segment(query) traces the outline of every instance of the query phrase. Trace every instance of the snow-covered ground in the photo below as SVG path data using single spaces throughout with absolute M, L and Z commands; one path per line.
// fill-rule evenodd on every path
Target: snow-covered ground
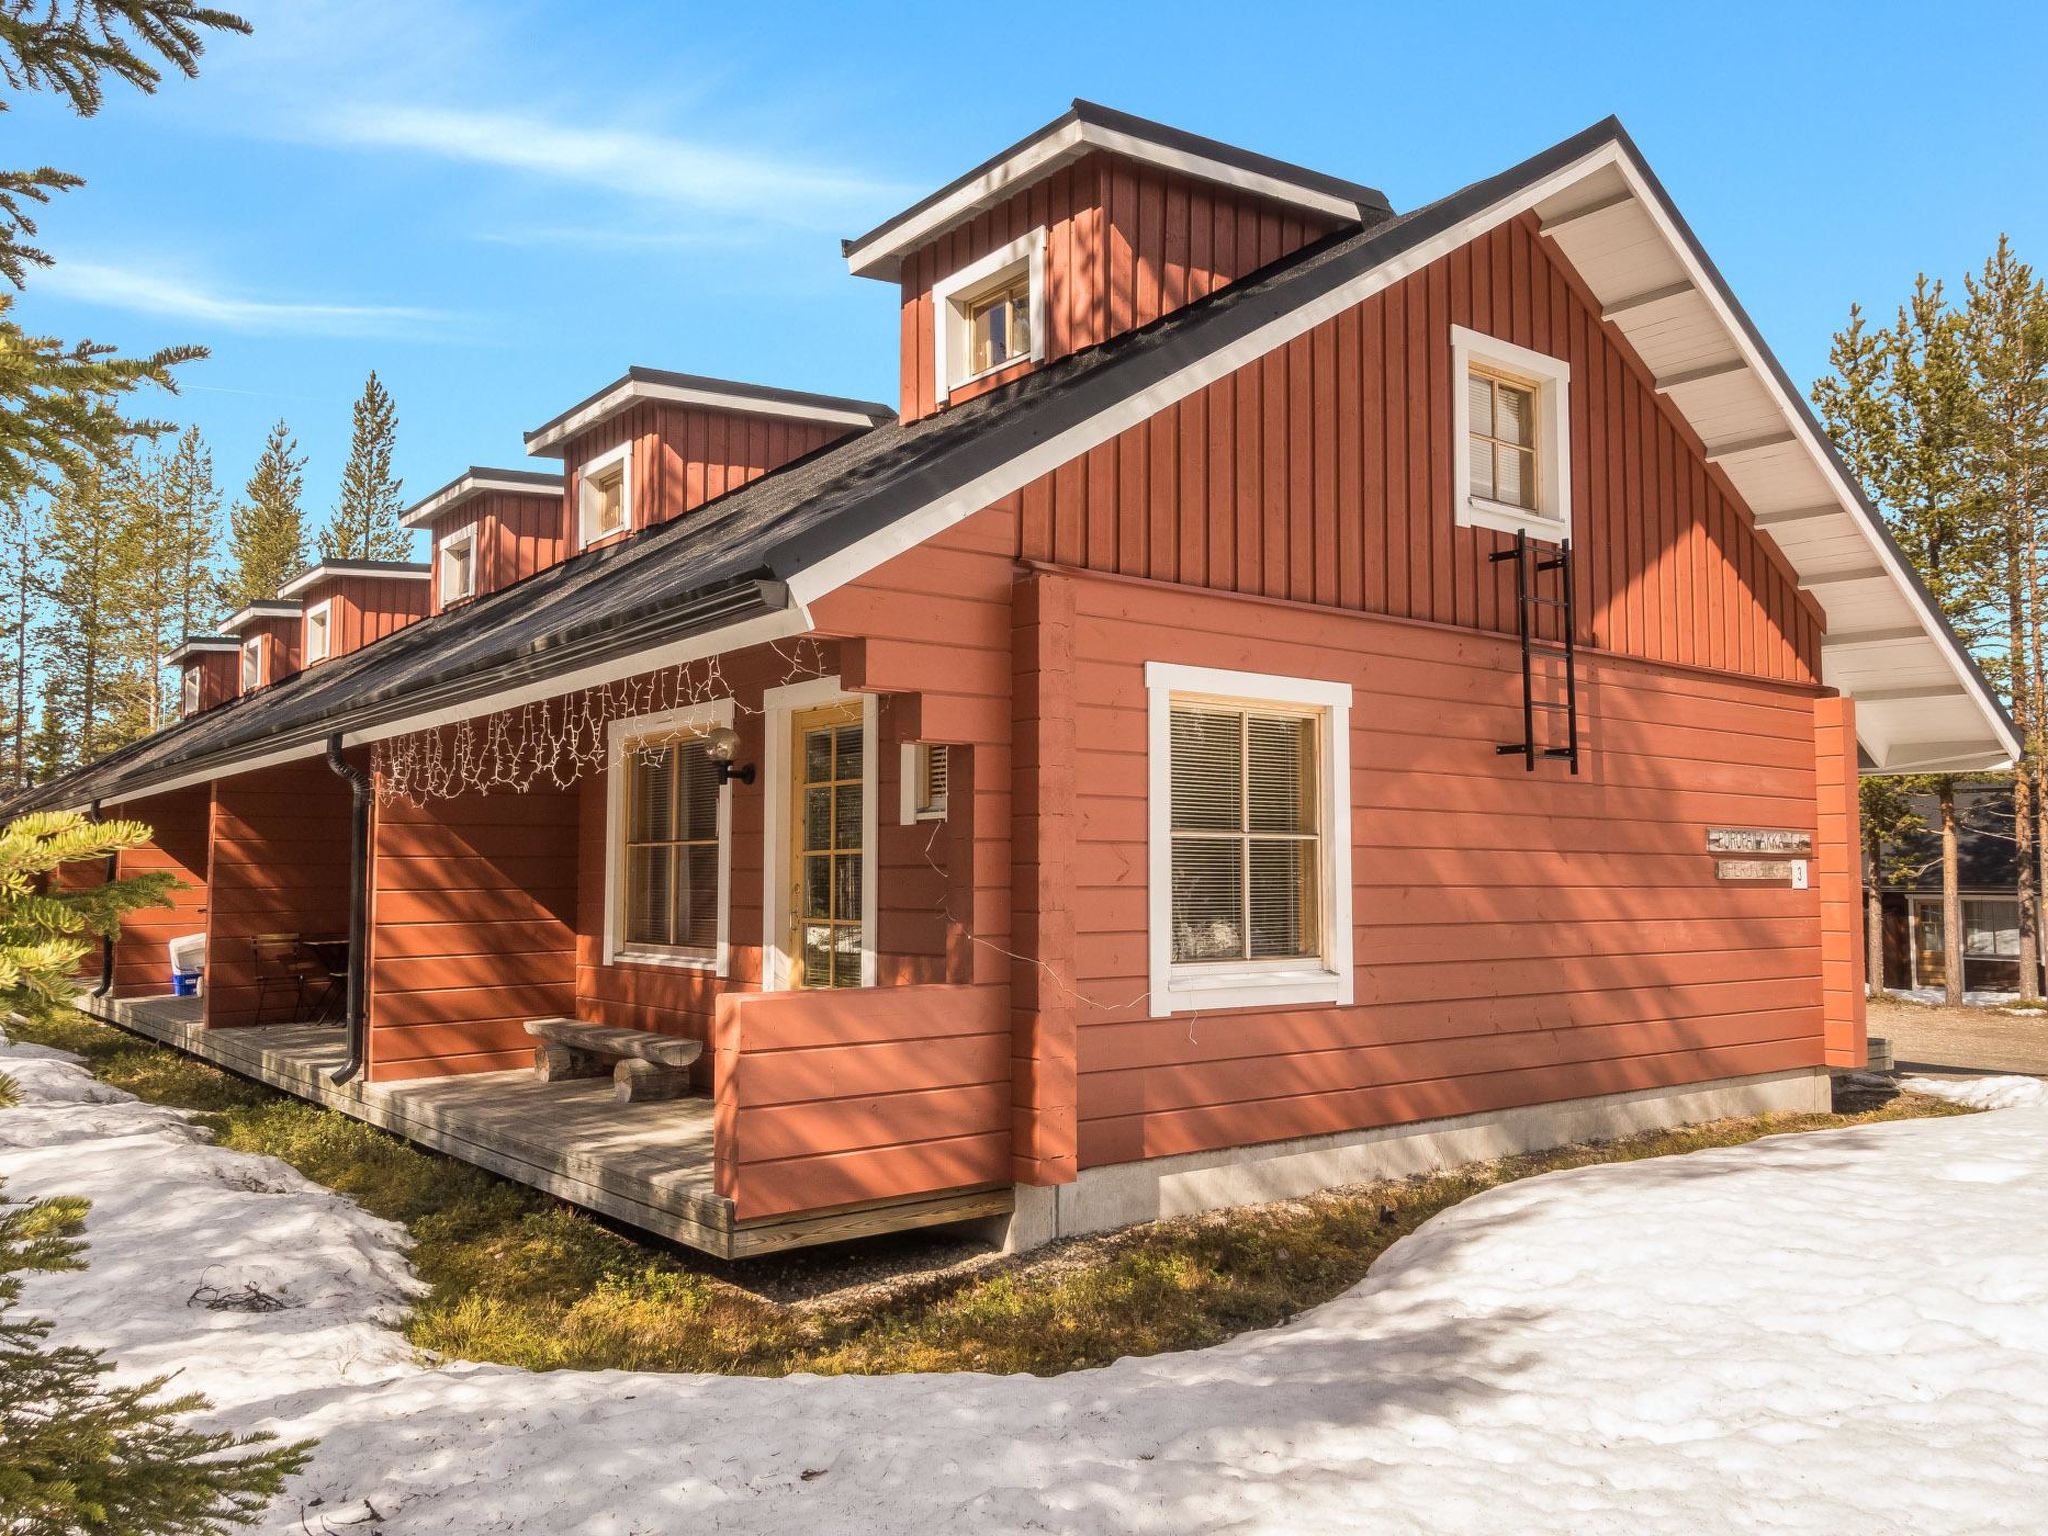
M 273 1161 L 214 1149 L 178 1114 L 113 1094 L 62 1059 L 0 1047 L 25 1102 L 0 1114 L 0 1170 L 10 1196 L 78 1194 L 92 1199 L 90 1269 L 28 1282 L 27 1309 L 59 1319 L 61 1339 L 107 1348 L 128 1375 L 169 1370 L 216 1400 L 220 1421 L 322 1439 L 313 1464 L 270 1521 L 274 1533 L 338 1531 L 375 1508 L 381 1533 L 936 1532 L 1452 1532 L 1467 1533 L 1959 1532 L 2048 1528 L 2048 1106 L 2039 1082 L 2006 1091 L 2032 1103 L 1979 1116 L 1886 1124 L 1524 1180 L 1464 1203 L 1393 1248 L 1363 1285 L 1294 1323 L 1213 1348 L 1046 1380 L 968 1376 L 778 1380 L 419 1366 L 388 1324 L 414 1288 L 398 1231 Z M 186 1306 L 199 1284 L 259 1286 L 298 1304 L 274 1313 L 210 1312 Z

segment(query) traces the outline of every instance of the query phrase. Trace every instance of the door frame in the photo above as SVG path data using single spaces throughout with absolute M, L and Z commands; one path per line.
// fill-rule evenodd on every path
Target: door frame
M 762 990 L 789 991 L 793 960 L 786 947 L 792 917 L 789 898 L 790 839 L 793 792 L 791 780 L 791 737 L 794 715 L 827 705 L 859 702 L 863 735 L 862 801 L 861 986 L 875 986 L 877 973 L 876 936 L 878 876 L 878 695 L 844 691 L 837 675 L 764 690 L 763 857 L 763 901 Z

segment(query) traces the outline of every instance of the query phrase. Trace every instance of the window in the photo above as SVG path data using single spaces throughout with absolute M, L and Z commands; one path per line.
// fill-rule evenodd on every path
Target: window
M 1453 462 L 1455 516 L 1458 523 L 1556 540 L 1570 535 L 1569 364 L 1459 326 L 1452 329 L 1454 439 L 1463 445 Z
M 629 526 L 631 499 L 631 442 L 606 452 L 582 466 L 578 476 L 578 547 L 585 547 L 626 530 Z
M 934 284 L 935 399 L 944 403 L 951 389 L 1022 362 L 1040 360 L 1044 355 L 1044 271 L 1045 231 L 1042 227 L 987 255 Z
M 949 773 L 949 748 L 943 745 L 906 744 L 901 751 L 901 823 L 907 825 L 923 820 L 942 820 L 946 817 Z
M 1348 763 L 1349 684 L 1154 663 L 1147 665 L 1149 704 L 1150 935 L 1153 1012 L 1320 1002 L 1349 1003 L 1352 993 Z
M 262 650 L 260 637 L 251 637 L 241 643 L 241 686 L 244 692 L 252 691 L 262 684 Z
M 474 596 L 476 591 L 476 528 L 473 524 L 445 537 L 441 544 L 440 597 L 443 606 Z
M 186 667 L 182 677 L 181 694 L 181 714 L 189 716 L 199 711 L 201 698 L 201 673 L 198 666 Z
M 607 960 L 688 966 L 725 973 L 730 882 L 729 809 L 716 764 L 705 749 L 705 736 L 733 718 L 730 700 L 687 710 L 614 722 L 610 730 L 608 803 L 610 858 L 606 918 Z
M 328 659 L 331 653 L 331 599 L 315 605 L 305 613 L 305 659 L 308 664 Z

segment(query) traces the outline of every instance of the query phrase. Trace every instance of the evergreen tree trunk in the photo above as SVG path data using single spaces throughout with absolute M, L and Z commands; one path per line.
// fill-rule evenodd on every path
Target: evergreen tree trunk
M 1882 837 L 1875 829 L 1865 828 L 1863 866 L 1865 902 L 1866 992 L 1871 998 L 1885 993 L 1882 887 L 1884 845 Z
M 1945 1001 L 1951 1006 L 1961 1006 L 1965 1001 L 1962 902 L 1959 894 L 1958 835 L 1954 778 L 1944 776 L 1938 790 L 1940 820 L 1942 875 L 1942 912 Z

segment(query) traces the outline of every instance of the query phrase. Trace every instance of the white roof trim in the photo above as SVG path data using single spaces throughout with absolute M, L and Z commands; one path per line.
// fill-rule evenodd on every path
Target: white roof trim
M 234 635 L 250 624 L 265 619 L 288 619 L 297 617 L 302 610 L 302 604 L 295 600 L 262 600 L 244 607 L 220 625 L 221 633 Z
M 790 577 L 790 597 L 805 606 L 1156 413 L 1342 313 L 1493 227 L 1605 171 L 1623 176 L 1631 197 L 1649 212 L 1669 254 L 1685 269 L 1686 283 L 1661 285 L 1660 293 L 1702 295 L 1752 376 L 1768 391 L 1782 423 L 1774 440 L 1799 451 L 1824 478 L 1848 526 L 1855 527 L 1880 573 L 1924 638 L 1924 652 L 1955 678 L 1982 738 L 1963 752 L 1954 715 L 1920 721 L 1920 733 L 1940 730 L 1944 741 L 1921 740 L 1907 708 L 1928 715 L 1928 706 L 1873 703 L 1859 717 L 1859 735 L 1880 772 L 1927 768 L 1927 750 L 1940 746 L 1934 764 L 1962 770 L 2005 766 L 2019 755 L 2020 745 L 1993 700 L 1959 654 L 1899 557 L 1862 513 L 1858 490 L 1841 475 L 1801 405 L 1785 396 L 1774 371 L 1734 314 L 1716 276 L 1699 261 L 1623 144 L 1611 140 L 1331 290 L 1181 368 L 1178 372 L 1046 440 L 938 500 L 916 507 L 828 559 Z M 1596 300 L 1637 320 L 1655 319 L 1657 306 L 1595 293 Z M 1785 548 L 1786 557 L 1806 583 L 1823 577 L 1823 569 L 1801 570 L 1795 549 Z M 1686 415 L 1686 390 L 1668 397 Z M 1016 176 L 1008 163 L 989 174 Z
M 297 596 L 323 580 L 353 577 L 368 579 L 431 580 L 430 566 L 395 565 L 381 568 L 361 565 L 355 562 L 320 562 L 280 588 L 280 598 L 289 598 Z
M 1359 217 L 1357 201 L 1179 147 L 1173 147 L 1084 119 L 1072 122 L 1025 147 L 913 217 L 847 254 L 848 269 L 855 276 L 891 278 L 897 259 L 954 224 L 1095 148 L 1348 221 Z
M 498 493 L 558 499 L 565 495 L 562 483 L 549 486 L 485 474 L 466 473 L 455 481 L 404 512 L 400 518 L 401 526 L 411 529 L 423 528 L 437 516 L 474 497 L 488 493 Z
M 527 454 L 546 455 L 562 443 L 642 401 L 655 401 L 854 428 L 872 428 L 878 419 L 867 411 L 768 398 L 738 391 L 733 392 L 647 380 L 627 378 L 571 414 L 524 437 Z

